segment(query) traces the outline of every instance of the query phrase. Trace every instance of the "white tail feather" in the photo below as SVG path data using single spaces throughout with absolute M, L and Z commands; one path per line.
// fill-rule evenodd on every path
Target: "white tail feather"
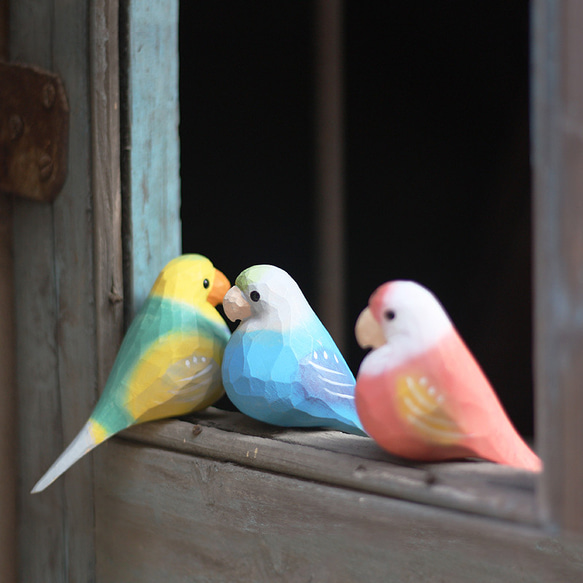
M 31 492 L 32 494 L 40 492 L 46 488 L 82 457 L 98 445 L 93 438 L 90 431 L 90 421 L 88 421 L 71 443 L 63 452 L 43 476 L 36 484 Z

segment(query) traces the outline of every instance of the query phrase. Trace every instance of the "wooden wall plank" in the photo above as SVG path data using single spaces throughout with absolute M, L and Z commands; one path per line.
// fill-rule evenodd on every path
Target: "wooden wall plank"
M 13 282 L 12 237 L 12 199 L 0 192 L 0 466 L 2 470 L 0 476 L 0 580 L 9 583 L 16 582 L 17 532 L 16 512 L 17 470 L 16 388 L 14 295 Z
M 123 179 L 124 185 L 124 222 L 126 315 L 129 320 L 145 300 L 158 273 L 168 261 L 181 253 L 179 153 L 178 127 L 179 123 L 178 88 L 178 0 L 128 0 L 123 16 L 126 57 L 123 72 L 127 102 L 125 106 L 124 137 L 127 156 Z
M 90 60 L 93 89 L 92 94 L 93 202 L 95 254 L 99 259 L 95 264 L 97 348 L 98 352 L 98 387 L 100 391 L 104 386 L 116 356 L 122 338 L 123 326 L 122 220 L 120 164 L 120 121 L 118 15 L 119 3 L 115 0 L 93 0 L 91 11 L 91 35 Z
M 95 262 L 95 291 L 96 303 L 97 383 L 99 393 L 104 388 L 123 336 L 122 212 L 121 203 L 119 59 L 119 3 L 115 0 L 95 0 L 92 5 L 91 28 L 91 62 L 93 87 L 92 100 L 94 235 L 95 255 L 99 260 Z M 95 507 L 98 514 L 102 503 L 99 492 L 95 492 Z M 104 471 L 97 456 L 94 460 L 95 473 Z
M 568 547 L 536 530 L 367 494 L 258 471 L 232 464 L 134 445 L 115 438 L 98 455 L 103 457 L 105 471 L 97 480 L 105 502 L 97 518 L 97 537 L 103 542 L 102 559 L 98 565 L 98 581 L 112 583 L 255 581 L 259 582 L 297 581 L 374 582 L 396 581 L 501 582 L 548 583 L 580 580 L 583 573 L 582 551 Z
M 14 583 L 17 578 L 17 519 L 16 515 L 17 469 L 16 387 L 14 295 L 14 275 L 12 241 L 12 199 L 4 193 L 0 193 L 0 465 L 2 472 L 0 479 L 0 580 L 10 583 Z M 9 60 L 9 0 L 0 0 L 0 60 Z
M 57 340 L 59 385 L 61 397 L 61 418 L 63 442 L 66 446 L 76 435 L 90 414 L 97 396 L 96 372 L 95 299 L 91 179 L 92 165 L 89 59 L 89 3 L 71 3 L 67 0 L 55 0 L 55 32 L 52 49 L 55 69 L 63 78 L 71 108 L 71 126 L 69 138 L 69 168 L 67 182 L 54 204 L 55 272 L 58 298 Z M 63 477 L 65 504 L 66 554 L 64 558 L 68 581 L 94 581 L 94 516 L 92 459 L 83 461 Z
M 54 268 L 52 208 L 28 201 L 18 201 L 15 211 L 14 230 L 17 343 L 17 376 L 19 407 L 19 523 L 20 581 L 41 581 L 44 574 L 47 582 L 62 581 L 64 576 L 65 534 L 62 518 L 64 503 L 63 482 L 58 483 L 41 497 L 31 497 L 29 493 L 34 483 L 53 461 L 63 447 L 58 371 L 57 341 L 56 336 L 57 304 Z
M 52 206 L 19 200 L 16 205 L 14 236 L 17 301 L 17 353 L 19 404 L 20 461 L 19 507 L 20 529 L 20 581 L 32 582 L 93 581 L 95 576 L 93 477 L 91 456 L 81 461 L 42 494 L 30 496 L 31 487 L 83 425 L 95 402 L 98 388 L 108 371 L 121 334 L 121 309 L 116 300 L 111 304 L 109 294 L 121 289 L 120 259 L 121 255 L 118 116 L 117 65 L 117 3 L 109 0 L 72 4 L 64 0 L 24 0 L 13 4 L 11 52 L 14 59 L 41 66 L 59 74 L 64 83 L 70 106 L 69 171 L 64 188 Z M 96 332 L 96 310 L 100 310 L 100 331 Z
M 535 284 L 535 335 L 537 439 L 545 466 L 541 489 L 541 507 L 547 519 L 568 530 L 583 533 L 583 457 L 583 425 L 580 419 L 583 408 L 583 392 L 580 387 L 583 375 L 583 183 L 583 38 L 580 33 L 583 23 L 583 5 L 576 0 L 535 0 L 533 7 L 533 121 Z
M 64 581 L 66 546 L 63 520 L 64 492 L 62 482 L 57 484 L 42 497 L 30 497 L 29 492 L 35 481 L 52 462 L 63 446 L 59 386 L 56 328 L 57 320 L 57 298 L 54 261 L 54 240 L 53 207 L 24 200 L 17 200 L 14 212 L 14 248 L 17 334 L 17 374 L 19 417 L 19 517 L 20 581 L 41 581 L 43 576 L 48 583 Z M 52 65 L 53 5 L 45 2 L 13 2 L 11 8 L 11 56 L 14 61 L 35 64 L 51 71 Z

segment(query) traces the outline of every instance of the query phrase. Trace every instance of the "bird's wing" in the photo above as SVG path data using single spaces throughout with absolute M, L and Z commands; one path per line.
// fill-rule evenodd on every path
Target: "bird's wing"
M 299 361 L 299 373 L 300 383 L 303 389 L 303 396 L 312 413 L 320 411 L 323 417 L 325 411 L 330 410 L 335 418 L 361 430 L 362 426 L 357 416 L 354 399 L 355 380 L 353 375 L 345 361 L 335 345 L 317 342 L 312 351 Z
M 455 404 L 451 402 L 451 397 L 437 376 L 433 376 L 425 371 L 421 373 L 413 370 L 399 372 L 395 378 L 395 391 L 394 395 L 397 413 L 413 429 L 426 441 L 442 445 L 455 444 L 469 435 L 458 423 L 452 409 Z
M 353 399 L 355 382 L 353 375 L 343 358 L 335 347 L 326 349 L 323 345 L 319 345 L 299 362 L 300 374 L 304 386 L 313 387 L 316 394 L 321 394 L 323 398 L 341 399 Z
M 400 416 L 408 421 L 428 441 L 440 444 L 456 444 L 463 440 L 467 444 L 468 438 L 473 443 L 490 433 L 493 420 L 505 419 L 505 415 L 496 396 L 479 366 L 457 333 L 454 332 L 446 336 L 430 350 L 407 362 L 393 372 L 386 374 L 394 375 L 395 395 L 397 410 Z
M 464 350 L 457 350 L 455 359 L 445 358 L 431 370 L 427 365 L 423 368 L 405 367 L 395 375 L 395 396 L 397 413 L 429 444 L 461 446 L 467 454 L 498 462 L 537 471 L 541 468 L 541 461 L 528 447 L 517 433 L 502 407 L 495 393 L 478 365 L 463 344 Z
M 203 335 L 180 333 L 171 333 L 163 336 L 148 349 L 140 359 L 128 380 L 126 407 L 136 423 L 173 416 L 182 415 L 206 407 L 219 398 L 223 391 L 220 372 L 223 346 Z

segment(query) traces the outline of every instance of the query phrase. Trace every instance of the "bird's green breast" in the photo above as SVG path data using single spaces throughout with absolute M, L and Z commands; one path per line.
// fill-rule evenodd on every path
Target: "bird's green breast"
M 103 392 L 91 418 L 104 428 L 108 434 L 112 434 L 133 424 L 135 420 L 127 406 L 132 374 L 139 365 L 144 354 L 160 339 L 170 334 L 180 333 L 184 335 L 201 336 L 220 345 L 222 351 L 230 336 L 228 328 L 217 312 L 211 307 L 213 313 L 206 314 L 192 306 L 155 296 L 150 296 L 132 323 L 123 341 Z

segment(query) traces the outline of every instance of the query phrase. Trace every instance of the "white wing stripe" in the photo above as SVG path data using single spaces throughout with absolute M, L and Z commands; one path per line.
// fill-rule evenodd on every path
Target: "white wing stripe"
M 195 374 L 191 376 L 182 378 L 180 379 L 176 379 L 175 382 L 186 382 L 184 383 L 190 382 L 202 376 L 207 374 L 213 367 L 212 363 L 206 366 L 206 367 Z
M 328 393 L 335 396 L 336 398 L 354 400 L 354 396 L 349 394 L 337 393 L 328 389 L 325 387 L 323 387 L 323 390 Z M 350 386 L 352 385 L 348 385 L 346 386 Z
M 315 363 L 309 360 L 308 364 L 313 367 L 319 370 L 338 375 L 345 376 L 345 373 L 331 369 Z

